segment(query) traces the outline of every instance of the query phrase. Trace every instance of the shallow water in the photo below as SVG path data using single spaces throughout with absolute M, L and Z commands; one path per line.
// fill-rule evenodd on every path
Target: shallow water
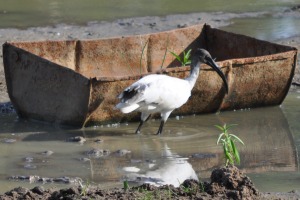
M 300 34 L 300 17 L 276 17 L 268 15 L 263 16 L 258 18 L 236 18 L 231 20 L 231 25 L 220 28 L 226 31 L 233 32 L 253 37 L 264 40 L 271 41 L 292 37 Z
M 226 1 L 220 0 L 203 1 L 195 0 L 189 0 L 185 1 L 177 0 L 168 0 L 164 1 L 156 0 L 151 1 L 143 0 L 116 0 L 112 1 L 100 0 L 91 0 L 87 2 L 78 0 L 70 0 L 60 1 L 56 0 L 48 1 L 32 0 L 20 3 L 18 0 L 12 0 L 8 1 L 4 0 L 0 0 L 0 18 L 0 28 L 25 28 L 35 26 L 53 25 L 62 23 L 73 24 L 84 24 L 90 21 L 108 21 L 123 18 L 142 16 L 159 16 L 173 14 L 200 12 L 242 12 L 273 11 L 281 10 L 295 5 L 300 2 L 296 0 L 287 0 L 283 1 L 279 0 L 262 0 L 264 1 L 248 0 L 241 1 L 235 0 Z
M 26 180 L 19 182 L 6 179 L 10 176 L 17 175 L 37 175 L 43 177 L 57 178 L 65 176 L 78 177 L 90 183 L 98 184 L 102 187 L 122 186 L 122 180 L 129 180 L 131 184 L 143 182 L 162 183 L 169 183 L 178 184 L 182 180 L 191 176 L 204 180 L 208 178 L 212 168 L 223 165 L 222 148 L 215 144 L 219 132 L 213 125 L 218 124 L 239 124 L 231 130 L 245 142 L 245 146 L 239 145 L 241 157 L 241 163 L 240 168 L 250 175 L 258 189 L 262 191 L 289 191 L 293 189 L 299 189 L 300 181 L 299 165 L 300 133 L 300 126 L 297 120 L 300 115 L 300 90 L 289 94 L 281 106 L 223 112 L 216 114 L 193 116 L 173 116 L 166 124 L 165 131 L 162 136 L 153 136 L 159 125 L 159 121 L 150 120 L 145 126 L 141 135 L 133 134 L 138 123 L 120 124 L 115 124 L 99 127 L 91 127 L 80 130 L 64 129 L 39 123 L 17 120 L 15 115 L 1 116 L 0 121 L 2 125 L 0 136 L 0 156 L 2 160 L 0 164 L 0 193 L 19 185 L 34 187 L 36 183 L 29 184 Z M 109 155 L 98 156 L 86 154 L 93 148 L 109 150 Z M 83 144 L 65 141 L 73 136 L 83 136 L 88 140 Z M 70 187 L 64 184 L 52 184 L 46 183 L 45 187 L 55 186 L 60 187 Z M 46 150 L 55 152 L 51 155 L 43 154 Z M 13 139 L 17 141 L 10 143 L 6 143 L 7 139 Z M 82 158 L 89 158 L 84 162 Z

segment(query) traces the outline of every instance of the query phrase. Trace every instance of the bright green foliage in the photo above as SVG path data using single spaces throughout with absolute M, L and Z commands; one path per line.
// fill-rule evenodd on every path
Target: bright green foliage
M 244 142 L 239 138 L 236 135 L 228 133 L 228 130 L 233 126 L 237 124 L 233 124 L 229 125 L 224 124 L 223 126 L 215 125 L 215 127 L 216 127 L 222 131 L 222 134 L 221 132 L 217 141 L 217 146 L 220 142 L 222 144 L 225 158 L 226 160 L 226 166 L 229 164 L 235 165 L 233 164 L 237 163 L 235 164 L 240 164 L 240 156 L 235 144 L 236 141 L 244 145 Z
M 187 52 L 183 51 L 183 58 L 182 58 L 178 55 L 175 53 L 170 51 L 171 54 L 176 57 L 176 59 L 183 65 L 181 66 L 185 66 L 191 64 L 191 58 L 190 60 L 191 54 L 191 50 L 190 48 Z

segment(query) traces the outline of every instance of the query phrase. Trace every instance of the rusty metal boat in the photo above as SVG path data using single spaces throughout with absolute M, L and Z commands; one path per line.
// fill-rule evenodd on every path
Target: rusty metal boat
M 164 32 L 124 37 L 93 40 L 16 42 L 8 42 L 3 45 L 3 57 L 7 87 L 10 99 L 20 117 L 67 125 L 82 126 L 97 123 L 128 121 L 138 119 L 138 113 L 133 113 L 125 115 L 113 108 L 117 102 L 116 96 L 126 87 L 143 76 L 152 73 L 162 73 L 182 78 L 186 77 L 189 73 L 189 66 L 182 66 L 169 51 L 179 54 L 199 47 L 207 49 L 216 60 L 228 78 L 229 88 L 229 94 L 225 93 L 218 75 L 207 66 L 203 66 L 191 97 L 187 103 L 179 109 L 174 111 L 172 115 L 181 115 L 207 113 L 215 112 L 219 110 L 228 110 L 266 106 L 279 105 L 287 95 L 296 68 L 297 48 L 276 44 L 242 35 L 232 33 L 213 28 L 206 24 L 203 24 Z

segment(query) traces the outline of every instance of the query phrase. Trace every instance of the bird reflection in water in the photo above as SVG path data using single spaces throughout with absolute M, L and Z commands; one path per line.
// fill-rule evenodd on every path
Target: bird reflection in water
M 159 164 L 151 164 L 147 170 L 143 173 L 136 173 L 140 170 L 137 168 L 123 168 L 128 173 L 126 179 L 133 182 L 140 184 L 144 183 L 148 183 L 157 186 L 166 185 L 170 184 L 177 187 L 187 179 L 193 179 L 198 181 L 198 178 L 191 164 L 189 163 L 187 158 L 183 158 L 176 154 L 172 153 L 168 147 L 166 143 L 162 151 L 162 162 Z M 135 172 L 126 169 L 136 169 Z

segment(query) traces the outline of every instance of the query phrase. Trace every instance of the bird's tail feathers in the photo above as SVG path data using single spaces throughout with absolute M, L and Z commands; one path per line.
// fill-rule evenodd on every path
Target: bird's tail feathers
M 126 103 L 120 103 L 116 105 L 117 110 L 118 109 L 123 113 L 129 113 L 137 109 L 138 107 L 139 109 L 139 105 L 137 104 L 133 104 L 129 105 Z

